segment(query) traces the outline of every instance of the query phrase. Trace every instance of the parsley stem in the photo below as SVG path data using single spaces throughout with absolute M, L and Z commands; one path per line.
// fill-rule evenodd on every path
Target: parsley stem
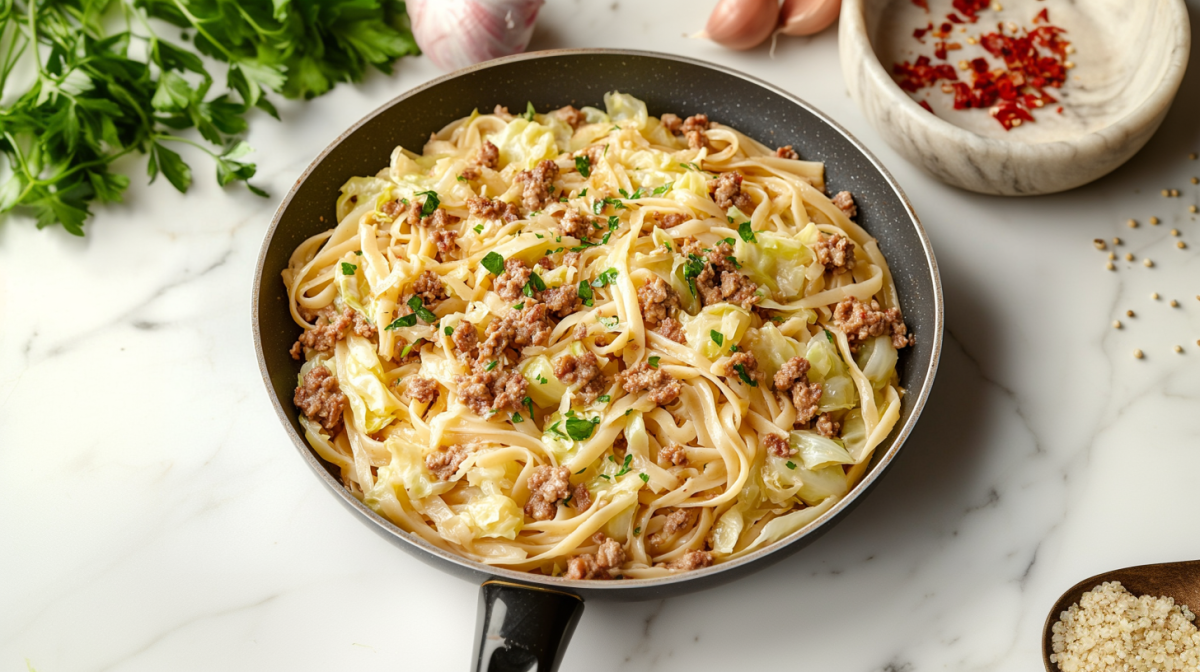
M 225 55 L 227 62 L 234 63 L 236 59 L 220 42 L 209 34 L 203 27 L 199 19 L 189 12 L 180 0 L 172 0 L 172 4 L 176 7 L 198 33 L 202 35 L 215 47 Z

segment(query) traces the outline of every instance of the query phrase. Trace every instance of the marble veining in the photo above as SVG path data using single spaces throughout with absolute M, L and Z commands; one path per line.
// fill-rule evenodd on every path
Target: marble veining
M 738 54 L 683 36 L 702 27 L 705 17 L 684 0 L 642 4 L 551 0 L 544 9 L 533 47 L 596 46 L 660 49 L 736 67 L 806 98 L 855 134 L 898 178 L 933 239 L 945 290 L 947 331 L 942 364 L 927 409 L 892 470 L 846 519 L 802 552 L 747 579 L 686 597 L 635 604 L 588 603 L 563 670 L 826 669 L 864 672 L 1019 671 L 1039 670 L 1039 636 L 1045 612 L 1064 588 L 1093 573 L 1131 564 L 1200 558 L 1193 480 L 1200 467 L 1200 221 L 1186 207 L 1200 202 L 1200 163 L 1186 157 L 1200 149 L 1200 74 L 1190 74 L 1158 134 L 1130 161 L 1105 178 L 1069 193 L 1009 200 L 955 190 L 916 168 L 875 129 L 846 92 L 834 32 Z M 101 209 L 84 241 L 13 218 L 0 223 L 0 503 L 0 669 L 48 672 L 238 670 L 463 670 L 470 660 L 478 588 L 443 574 L 399 551 L 354 520 L 309 472 L 279 428 L 257 373 L 249 329 L 252 267 L 276 201 L 216 188 L 209 168 L 197 160 L 194 193 L 181 198 L 164 184 L 135 184 L 124 204 Z M 438 74 L 424 59 L 413 59 L 396 71 L 303 105 L 282 104 L 283 124 L 262 116 L 251 124 L 263 184 L 277 200 L 324 145 L 371 108 Z M 1026 175 L 1012 156 L 976 160 L 978 174 Z M 1113 272 L 1091 239 L 1121 237 Z M 1181 198 L 1162 198 L 1162 188 L 1179 188 Z

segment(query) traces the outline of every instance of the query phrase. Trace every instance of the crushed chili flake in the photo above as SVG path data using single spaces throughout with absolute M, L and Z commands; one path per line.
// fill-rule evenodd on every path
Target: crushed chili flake
M 924 9 L 927 13 L 930 11 L 928 5 L 927 0 L 912 0 L 913 4 L 920 8 Z
M 936 115 L 931 107 L 927 101 L 923 100 L 919 101 L 919 105 L 932 114 Z
M 991 116 L 1007 130 L 1026 122 L 1035 121 L 1031 111 L 1059 101 L 1046 89 L 1063 87 L 1071 64 L 1066 59 L 1072 49 L 1069 42 L 1062 37 L 1066 30 L 1055 26 L 1043 25 L 1023 31 L 1014 25 L 1010 25 L 1011 36 L 1005 34 L 1005 26 L 998 22 L 996 31 L 979 36 L 977 43 L 993 57 L 1003 62 L 1003 67 L 992 68 L 986 58 L 975 58 L 968 63 L 972 82 L 960 81 L 951 64 L 936 64 L 927 56 L 919 56 L 915 63 L 903 62 L 892 66 L 901 89 L 913 93 L 945 79 L 942 90 L 954 95 L 954 109 L 989 108 Z M 978 0 L 953 0 L 953 7 L 973 22 L 978 21 L 978 13 L 988 8 L 988 2 Z M 951 22 L 942 23 L 935 32 L 931 21 L 927 28 L 914 30 L 914 37 L 924 44 L 923 36 L 932 31 L 935 37 L 944 38 L 952 29 Z M 934 43 L 934 58 L 945 61 L 948 51 L 961 49 L 961 45 L 940 39 Z M 1049 23 L 1048 10 L 1044 9 L 1034 17 L 1034 23 Z M 952 12 L 947 18 L 959 18 Z

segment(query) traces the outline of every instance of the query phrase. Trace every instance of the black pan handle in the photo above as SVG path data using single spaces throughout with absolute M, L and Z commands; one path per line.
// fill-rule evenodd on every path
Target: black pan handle
M 545 588 L 494 580 L 481 585 L 473 662 L 475 672 L 556 672 L 584 608 L 583 599 L 576 595 Z

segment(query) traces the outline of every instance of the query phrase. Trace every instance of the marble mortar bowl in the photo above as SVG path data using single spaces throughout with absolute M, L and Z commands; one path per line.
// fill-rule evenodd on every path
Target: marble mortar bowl
M 1116 169 L 1142 148 L 1160 125 L 1184 77 L 1190 48 L 1190 30 L 1185 0 L 1004 0 L 1002 10 L 981 12 L 978 24 L 965 24 L 970 35 L 994 30 L 998 19 L 1028 27 L 1035 13 L 1047 7 L 1052 23 L 1068 30 L 1065 36 L 1077 50 L 1069 57 L 1076 63 L 1063 89 L 1048 89 L 1064 108 L 1060 115 L 1051 109 L 1035 110 L 1035 122 L 1006 131 L 983 110 L 951 110 L 952 97 L 935 86 L 927 90 L 935 115 L 924 109 L 896 84 L 890 73 L 893 63 L 932 53 L 932 38 L 919 45 L 912 29 L 941 21 L 952 9 L 945 0 L 929 0 L 928 15 L 910 0 L 843 0 L 839 28 L 839 52 L 846 86 L 870 122 L 895 150 L 945 183 L 975 192 L 1002 195 L 1036 195 L 1063 191 L 1089 183 Z M 950 63 L 984 54 L 981 48 L 970 46 L 956 25 L 953 40 L 964 44 L 964 51 L 951 52 Z

